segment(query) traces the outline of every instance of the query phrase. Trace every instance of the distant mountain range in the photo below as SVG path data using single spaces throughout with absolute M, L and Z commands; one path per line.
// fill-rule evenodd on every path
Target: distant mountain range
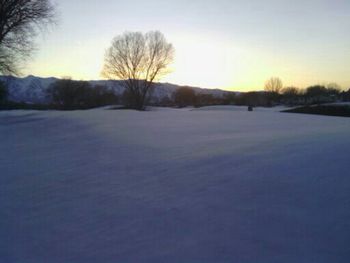
M 47 103 L 48 99 L 46 95 L 48 89 L 50 85 L 60 79 L 52 77 L 48 78 L 44 78 L 33 76 L 29 76 L 24 78 L 20 78 L 11 76 L 0 76 L 0 80 L 6 83 L 9 91 L 9 100 L 17 102 L 36 103 Z M 160 99 L 166 97 L 170 97 L 175 90 L 182 86 L 166 83 L 156 83 L 153 95 L 154 98 Z M 120 80 L 100 80 L 96 81 L 89 81 L 92 86 L 102 85 L 112 90 L 119 95 L 123 93 L 124 89 L 122 85 Z M 197 94 L 211 94 L 216 97 L 221 97 L 226 94 L 231 92 L 218 89 L 206 89 L 195 87 L 190 87 L 194 89 Z

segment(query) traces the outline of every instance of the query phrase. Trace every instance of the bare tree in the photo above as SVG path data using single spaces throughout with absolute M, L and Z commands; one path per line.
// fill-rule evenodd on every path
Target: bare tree
M 287 88 L 283 88 L 281 92 L 282 92 L 283 95 L 290 98 L 291 97 L 295 97 L 299 95 L 300 93 L 299 89 L 295 87 L 285 87 Z
M 283 87 L 283 84 L 280 78 L 272 77 L 274 78 L 270 78 L 265 84 L 265 91 L 268 92 L 277 94 L 281 94 L 280 93 Z
M 54 12 L 54 7 L 49 0 L 0 0 L 0 73 L 5 74 L 18 74 L 18 63 L 28 57 L 33 49 L 33 40 L 37 32 L 49 23 L 53 22 Z
M 128 101 L 127 106 L 139 110 L 144 110 L 146 104 L 151 94 L 154 81 L 158 79 L 165 74 L 168 73 L 167 68 L 173 59 L 174 49 L 172 44 L 168 43 L 162 33 L 158 31 L 152 31 L 145 34 L 138 32 L 127 32 L 122 35 L 115 37 L 112 42 L 112 46 L 108 49 L 105 55 L 105 61 L 102 73 L 107 78 L 124 80 L 123 83 L 126 90 Z

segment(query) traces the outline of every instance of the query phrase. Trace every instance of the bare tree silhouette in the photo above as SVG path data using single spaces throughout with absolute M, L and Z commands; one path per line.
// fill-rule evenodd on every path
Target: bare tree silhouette
M 274 77 L 272 78 L 270 78 L 265 84 L 265 91 L 268 92 L 278 94 L 280 93 L 283 87 L 283 84 L 280 78 Z
M 147 102 L 151 94 L 153 82 L 168 72 L 167 68 L 173 59 L 174 49 L 172 44 L 168 43 L 162 33 L 158 31 L 152 31 L 145 34 L 138 32 L 128 32 L 114 38 L 111 46 L 107 51 L 105 55 L 105 61 L 102 75 L 111 79 L 121 79 L 126 89 L 127 106 L 134 109 L 140 110 L 144 110 Z
M 0 73 L 5 74 L 18 74 L 18 66 L 20 61 L 28 57 L 33 49 L 33 39 L 38 31 L 38 29 L 43 29 L 48 24 L 53 22 L 54 15 L 54 7 L 49 0 L 0 0 Z
M 283 88 L 283 85 L 282 80 L 276 77 L 272 77 L 274 78 L 270 78 L 265 84 L 265 86 L 264 88 L 267 93 L 268 104 L 271 106 L 276 103 L 279 103 L 280 101 L 280 94 Z

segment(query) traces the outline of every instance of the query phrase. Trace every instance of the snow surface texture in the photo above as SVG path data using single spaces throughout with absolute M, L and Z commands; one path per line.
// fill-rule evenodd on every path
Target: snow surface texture
M 21 78 L 0 76 L 0 81 L 3 81 L 7 84 L 9 92 L 9 99 L 15 102 L 38 103 L 46 103 L 50 102 L 47 95 L 47 90 L 51 84 L 58 80 L 57 78 L 42 78 L 33 76 L 29 76 L 25 78 Z M 153 99 L 161 99 L 165 97 L 170 97 L 176 89 L 180 87 L 180 86 L 167 83 L 156 83 L 155 88 L 153 94 Z M 108 80 L 100 80 L 98 81 L 89 81 L 92 86 L 102 85 L 114 91 L 117 95 L 121 95 L 123 93 L 124 89 L 120 81 Z M 218 89 L 204 89 L 200 88 L 192 87 L 197 93 L 207 94 L 211 94 L 217 97 L 220 97 L 229 92 Z
M 98 109 L 85 111 L 63 112 L 51 111 L 47 112 L 25 111 L 0 112 L 0 263 L 82 263 L 177 262 L 298 263 L 350 263 L 350 120 L 343 118 L 292 114 L 263 110 L 248 112 L 245 107 L 208 107 L 200 110 L 182 109 L 154 109 L 148 112 Z

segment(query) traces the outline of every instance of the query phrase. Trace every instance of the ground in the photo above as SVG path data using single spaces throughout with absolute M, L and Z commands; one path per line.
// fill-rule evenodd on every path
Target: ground
M 245 107 L 210 107 L 199 109 L 155 109 L 145 112 L 100 109 L 69 112 L 7 111 L 0 113 L 0 263 L 90 263 L 169 262 L 222 263 L 226 262 L 249 263 L 344 263 L 350 262 L 350 122 L 348 118 L 282 113 L 277 110 L 258 109 L 249 113 Z

